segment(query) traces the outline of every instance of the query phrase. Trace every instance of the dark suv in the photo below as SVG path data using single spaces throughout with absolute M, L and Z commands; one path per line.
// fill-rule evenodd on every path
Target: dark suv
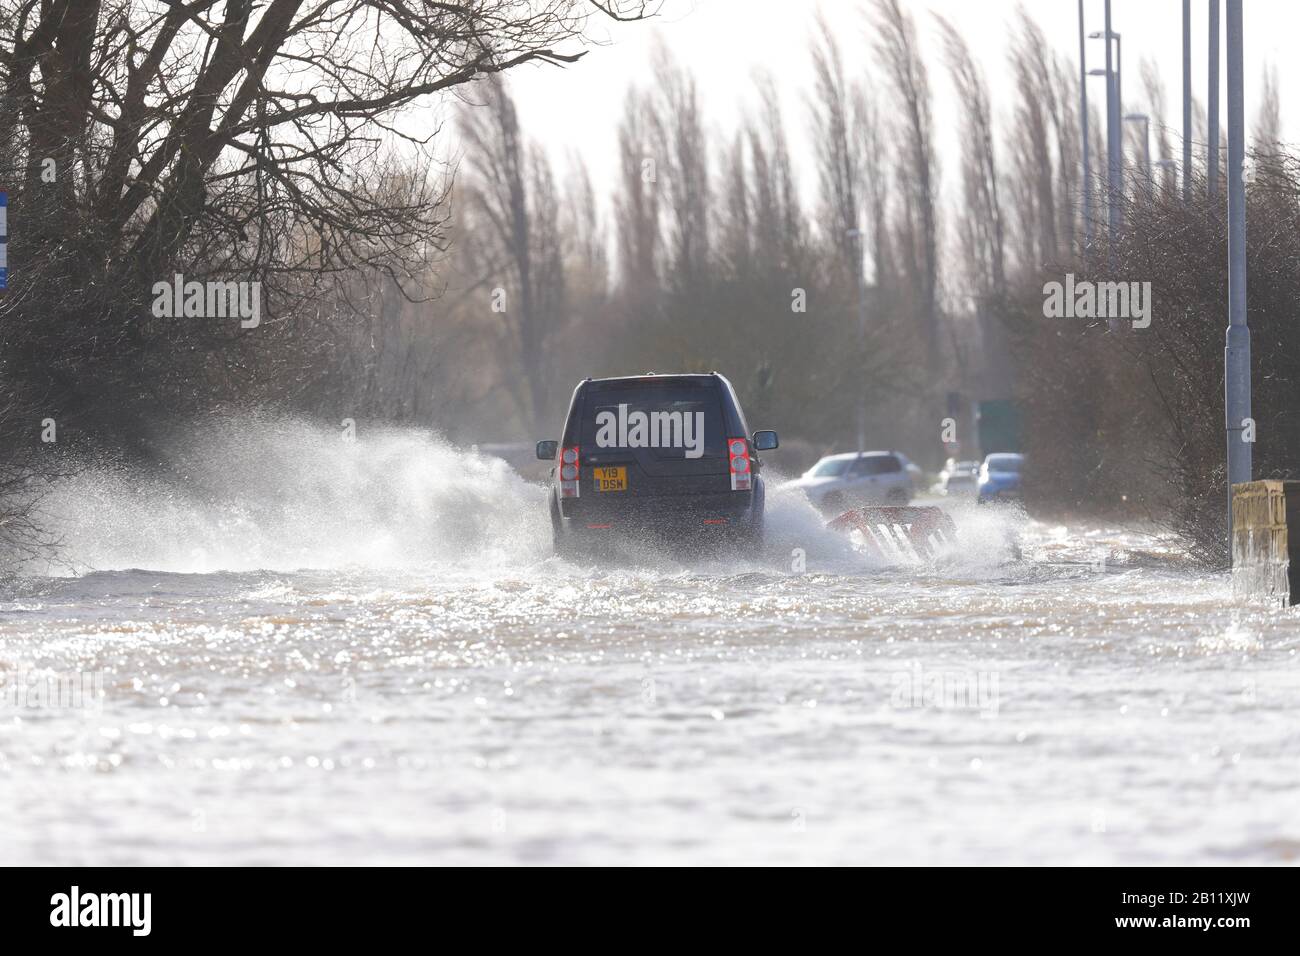
M 673 538 L 709 536 L 761 544 L 765 494 L 758 452 L 777 448 L 779 439 L 773 430 L 750 433 L 730 381 L 718 373 L 638 376 L 583 380 L 573 393 L 561 441 L 538 441 L 537 458 L 553 461 L 550 506 L 556 551 L 564 554 L 582 545 L 631 533 Z

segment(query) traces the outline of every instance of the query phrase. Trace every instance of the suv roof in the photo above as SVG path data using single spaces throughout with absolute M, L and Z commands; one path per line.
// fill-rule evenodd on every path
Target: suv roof
M 716 371 L 700 373 L 646 373 L 635 375 L 583 379 L 575 389 L 566 418 L 562 441 L 566 443 L 576 441 L 580 419 L 593 388 L 598 392 L 604 391 L 604 386 L 635 386 L 639 384 L 670 387 L 675 383 L 694 388 L 704 387 L 706 383 L 716 388 L 720 399 L 724 435 L 750 435 L 749 429 L 733 386 L 724 375 Z
M 597 378 L 586 378 L 584 382 L 596 384 L 616 382 L 647 380 L 712 378 L 726 380 L 719 372 L 695 373 L 662 373 L 648 372 L 636 375 L 612 376 Z

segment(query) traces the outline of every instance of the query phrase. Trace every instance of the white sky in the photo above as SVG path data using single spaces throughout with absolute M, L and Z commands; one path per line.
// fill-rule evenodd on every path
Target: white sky
M 661 15 L 650 24 L 597 23 L 596 33 L 609 44 L 592 49 L 581 62 L 568 68 L 528 67 L 510 73 L 521 119 L 529 135 L 544 145 L 562 169 L 570 150 L 578 152 L 590 167 L 598 195 L 608 196 L 617 168 L 616 131 L 628 85 L 647 83 L 654 36 L 660 36 L 677 58 L 695 72 L 709 123 L 729 136 L 742 110 L 752 102 L 754 69 L 764 67 L 772 72 L 781 88 L 794 158 L 806 190 L 814 188 L 810 160 L 798 142 L 809 130 L 804 110 L 811 87 L 809 44 L 819 6 L 835 29 L 850 72 L 865 69 L 871 46 L 863 2 L 846 0 L 664 0 Z M 956 166 L 947 160 L 957 149 L 951 94 L 931 11 L 944 15 L 963 32 L 989 77 L 996 114 L 1004 121 L 1010 114 L 1012 92 L 1006 53 L 1007 28 L 1016 10 L 1016 0 L 909 0 L 927 54 L 939 140 L 941 176 L 945 191 L 955 188 Z M 1181 0 L 1112 0 L 1112 27 L 1123 36 L 1125 110 L 1139 108 L 1141 58 L 1155 59 L 1165 83 L 1169 124 L 1181 125 Z M 1300 29 L 1299 0 L 1245 0 L 1246 119 L 1249 132 L 1263 69 L 1269 63 L 1278 69 L 1284 137 L 1294 142 L 1300 129 L 1300 98 L 1290 99 L 1300 73 L 1293 50 Z M 1077 0 L 1024 0 L 1051 43 L 1077 67 Z M 1193 93 L 1205 103 L 1208 0 L 1192 0 Z M 1084 0 L 1088 30 L 1100 30 L 1104 23 L 1104 0 Z M 1220 13 L 1220 78 L 1226 82 L 1226 13 Z M 1101 66 L 1105 52 L 1101 40 L 1088 40 L 1089 66 Z M 1090 103 L 1104 100 L 1104 82 L 1090 79 Z M 1226 128 L 1226 93 L 1221 93 L 1220 123 Z

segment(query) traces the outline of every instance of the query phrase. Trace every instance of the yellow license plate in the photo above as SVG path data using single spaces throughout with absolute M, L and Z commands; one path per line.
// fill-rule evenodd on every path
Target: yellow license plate
M 626 466 L 593 468 L 594 485 L 596 492 L 627 491 L 627 486 Z

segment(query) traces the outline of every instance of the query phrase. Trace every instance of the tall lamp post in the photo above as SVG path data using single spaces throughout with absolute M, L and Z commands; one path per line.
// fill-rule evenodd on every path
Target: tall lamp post
M 1117 193 L 1113 187 L 1115 181 L 1112 175 L 1115 167 L 1112 161 L 1115 137 L 1111 129 L 1109 106 L 1112 100 L 1113 83 L 1106 69 L 1095 68 L 1088 71 L 1089 76 L 1106 77 L 1107 95 L 1107 139 L 1108 167 L 1106 197 L 1107 215 L 1107 269 L 1112 275 L 1116 270 L 1117 218 L 1115 211 L 1117 204 Z M 1111 318 L 1108 322 L 1108 327 L 1112 332 L 1119 329 L 1119 319 Z
M 1232 485 L 1250 481 L 1252 476 L 1252 444 L 1245 440 L 1246 419 L 1251 418 L 1251 386 L 1250 337 L 1247 321 L 1245 186 L 1243 178 L 1244 152 L 1243 33 L 1242 0 L 1227 0 L 1228 215 L 1228 304 L 1229 322 L 1226 335 L 1225 360 L 1225 419 L 1227 446 L 1229 552 L 1232 547 Z
M 1191 0 L 1183 0 L 1182 15 L 1183 37 L 1182 51 L 1183 57 L 1183 134 L 1182 153 L 1184 170 L 1182 196 L 1184 203 L 1190 202 L 1192 153 L 1191 132 L 1192 113 L 1191 100 Z
M 1122 111 L 1122 50 L 1121 35 L 1111 29 L 1111 0 L 1105 0 L 1105 31 L 1089 33 L 1089 38 L 1106 40 L 1105 68 L 1104 74 L 1107 78 L 1107 141 L 1108 163 L 1107 181 L 1108 204 L 1108 229 L 1111 246 L 1115 245 L 1122 223 L 1123 174 Z M 1110 39 L 1115 40 L 1113 57 Z M 1114 263 L 1113 250 L 1110 259 L 1112 270 Z
M 1219 0 L 1209 0 L 1208 52 L 1207 129 L 1207 177 L 1208 197 L 1212 200 L 1216 199 L 1218 194 L 1219 164 L 1220 157 L 1219 142 L 1220 137 L 1219 126 L 1219 17 L 1220 13 Z
M 1084 235 L 1084 260 L 1086 264 L 1092 243 L 1093 233 L 1092 191 L 1090 155 L 1088 104 L 1086 82 L 1087 77 L 1084 6 L 1083 0 L 1078 0 L 1079 47 L 1080 63 L 1080 105 L 1082 149 Z

